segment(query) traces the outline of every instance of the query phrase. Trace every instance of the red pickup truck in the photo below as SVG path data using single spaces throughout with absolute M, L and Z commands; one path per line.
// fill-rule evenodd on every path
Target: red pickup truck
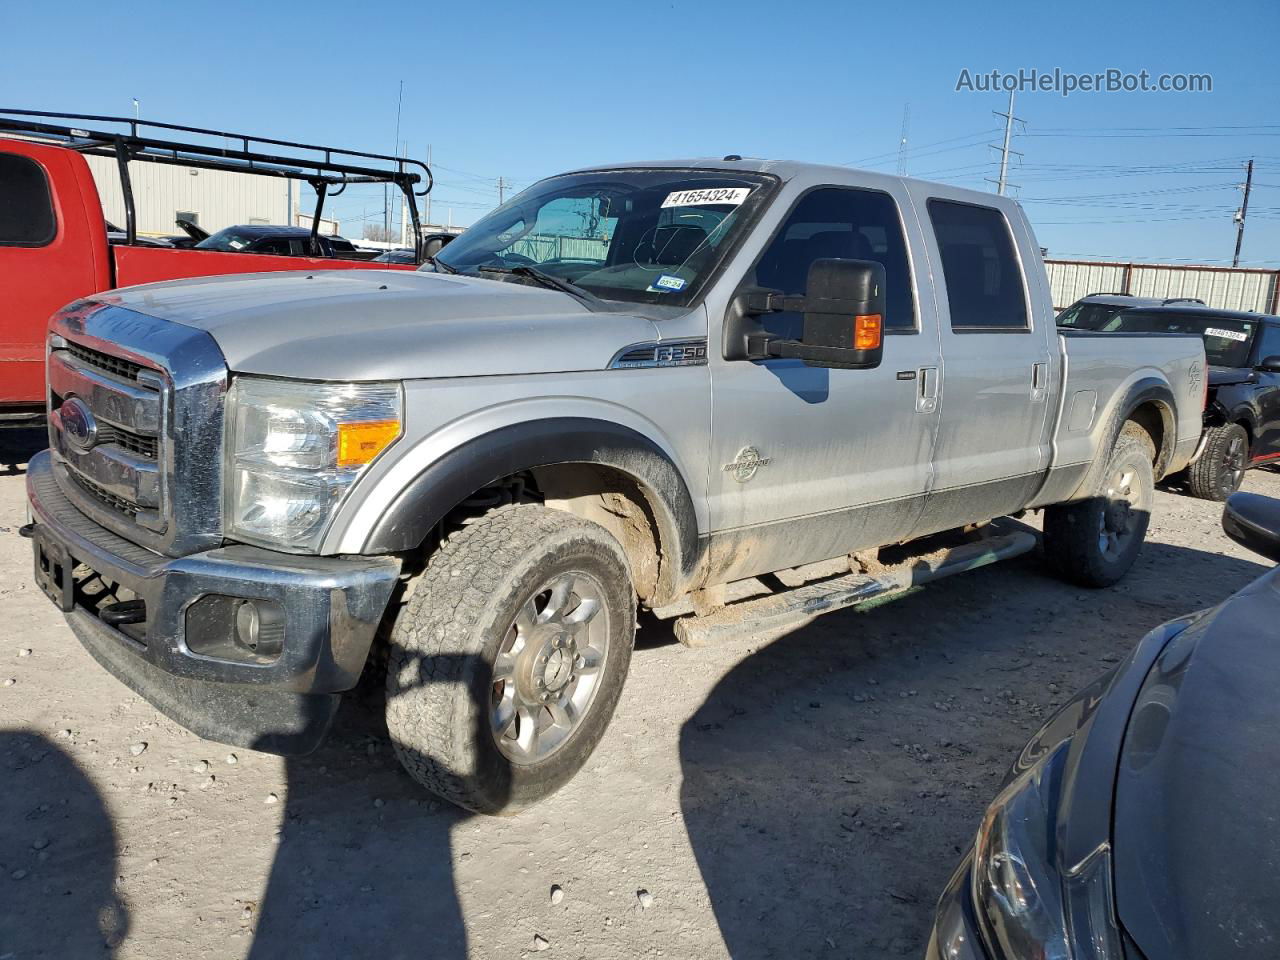
M 288 270 L 349 269 L 415 269 L 416 263 L 396 264 L 364 260 L 256 254 L 158 246 L 139 242 L 129 161 L 143 161 L 281 177 L 310 183 L 318 197 L 313 217 L 312 250 L 319 254 L 318 231 L 325 198 L 353 183 L 382 183 L 397 186 L 406 198 L 421 263 L 423 248 L 416 198 L 430 190 L 431 174 L 425 165 L 409 159 L 129 119 L 0 109 L 0 288 L 5 294 L 5 307 L 0 313 L 0 426 L 24 422 L 43 415 L 45 332 L 49 316 L 72 300 L 108 289 L 187 277 Z M 84 154 L 115 156 L 125 200 L 126 226 L 122 234 L 108 234 L 102 201 Z M 88 129 L 81 125 L 107 124 L 116 130 Z

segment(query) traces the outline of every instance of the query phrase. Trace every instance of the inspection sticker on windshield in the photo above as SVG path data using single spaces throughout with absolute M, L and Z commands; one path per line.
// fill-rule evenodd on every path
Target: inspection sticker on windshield
M 681 291 L 686 284 L 685 279 L 674 275 L 661 275 L 658 279 L 653 282 L 653 289 L 660 291 L 664 290 L 673 291 Z
M 1206 328 L 1205 333 L 1206 336 L 1223 338 L 1239 342 L 1246 342 L 1249 336 L 1244 332 L 1229 330 L 1218 328 Z
M 741 205 L 750 194 L 752 187 L 722 187 L 671 192 L 661 204 L 662 208 L 696 205 Z

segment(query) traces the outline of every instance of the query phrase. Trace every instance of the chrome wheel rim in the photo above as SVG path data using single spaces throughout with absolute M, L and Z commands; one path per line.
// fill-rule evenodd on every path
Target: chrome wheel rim
M 1221 476 L 1221 490 L 1224 495 L 1229 495 L 1237 490 L 1242 483 L 1245 470 L 1246 451 L 1244 439 L 1237 436 L 1232 439 L 1224 455 Z
M 587 715 L 597 692 L 609 650 L 609 618 L 602 585 L 588 573 L 575 572 L 558 575 L 543 584 L 526 599 L 506 631 L 493 666 L 490 709 L 491 730 L 501 753 L 515 764 L 531 764 L 545 760 L 567 743 Z
M 1121 467 L 1113 472 L 1109 480 L 1105 494 L 1106 501 L 1099 522 L 1098 544 L 1101 555 L 1110 560 L 1115 560 L 1124 552 L 1132 541 L 1141 522 L 1139 510 L 1143 505 L 1143 495 L 1136 471 L 1131 467 Z

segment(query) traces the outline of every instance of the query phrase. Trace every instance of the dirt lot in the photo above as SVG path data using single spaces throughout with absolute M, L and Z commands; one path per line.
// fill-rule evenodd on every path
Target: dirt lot
M 829 616 L 784 637 L 687 650 L 653 620 L 643 627 L 626 694 L 599 752 L 569 787 L 543 805 L 512 819 L 479 819 L 435 802 L 398 770 L 369 698 L 345 703 L 332 741 L 314 756 L 290 761 L 198 740 L 160 715 L 94 664 L 29 578 L 30 545 L 15 534 L 24 517 L 23 463 L 36 440 L 11 433 L 0 442 L 0 960 L 33 958 L 519 957 L 542 948 L 550 958 L 787 958 L 921 955 L 935 901 L 1016 749 L 1070 692 L 1115 662 L 1147 629 L 1178 614 L 1217 602 L 1264 571 L 1258 561 L 1222 536 L 1217 506 L 1169 493 L 1159 493 L 1149 543 L 1129 580 L 1110 592 L 1084 592 L 1047 578 L 1034 556 L 942 582 L 888 604 Z M 1253 473 L 1246 488 L 1280 496 L 1280 475 Z

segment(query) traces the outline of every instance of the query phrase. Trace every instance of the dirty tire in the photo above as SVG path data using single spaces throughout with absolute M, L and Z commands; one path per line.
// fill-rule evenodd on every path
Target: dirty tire
M 1188 490 L 1197 498 L 1220 502 L 1224 501 L 1241 486 L 1248 461 L 1249 444 L 1247 431 L 1238 424 L 1233 423 L 1206 428 L 1207 438 L 1201 457 L 1187 469 Z
M 1153 461 L 1156 452 L 1150 437 L 1137 423 L 1126 422 L 1121 430 L 1094 495 L 1084 500 L 1047 507 L 1044 514 L 1043 533 L 1045 559 L 1056 575 L 1077 585 L 1096 588 L 1114 585 L 1128 572 L 1140 551 L 1148 526 L 1154 487 Z
M 615 539 L 598 524 L 541 506 L 519 505 L 500 509 L 464 527 L 435 552 L 398 617 L 391 638 L 386 685 L 386 720 L 396 754 L 407 771 L 429 790 L 462 807 L 484 814 L 512 815 L 555 792 L 575 775 L 601 739 L 618 701 L 629 664 L 635 632 L 636 600 L 625 554 Z M 532 762 L 514 763 L 500 751 L 491 719 L 499 685 L 494 682 L 495 660 L 512 635 L 517 614 L 553 579 L 575 574 L 587 576 L 598 588 L 608 646 L 591 699 L 565 739 L 549 756 Z

